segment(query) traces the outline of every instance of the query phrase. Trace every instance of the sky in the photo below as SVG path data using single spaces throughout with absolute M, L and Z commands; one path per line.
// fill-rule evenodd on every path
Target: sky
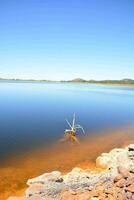
M 64 80 L 69 80 L 75 78 L 94 79 L 98 80 L 111 79 L 134 78 L 134 0 L 50 0 L 0 0 L 0 77 L 9 78 L 35 79 Z

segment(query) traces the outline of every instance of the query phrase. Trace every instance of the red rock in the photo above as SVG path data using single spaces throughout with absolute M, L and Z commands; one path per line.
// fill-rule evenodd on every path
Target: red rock
M 68 191 L 64 191 L 59 195 L 61 196 L 57 199 L 60 200 L 78 200 L 77 195 L 73 195 Z M 46 200 L 47 200 L 47 199 L 46 198 Z
M 104 192 L 105 194 L 112 195 L 113 193 L 113 189 L 114 185 L 113 185 L 109 187 L 105 187 Z
M 126 183 L 126 187 L 127 187 L 133 184 L 133 182 L 131 181 L 127 181 Z
M 106 199 L 106 195 L 103 193 L 99 195 L 100 199 L 102 200 Z
M 117 195 L 116 200 L 126 200 L 126 199 L 125 195 L 121 192 L 120 191 Z
M 131 176 L 127 178 L 126 182 L 126 186 L 132 185 L 134 182 L 134 177 L 131 177 Z
M 128 191 L 134 193 L 134 183 L 132 184 L 125 189 Z
M 114 195 L 109 194 L 107 199 L 110 200 L 114 200 L 116 199 L 112 196 Z
M 77 200 L 90 200 L 91 198 L 90 194 L 88 193 L 90 192 L 85 192 L 81 194 L 77 197 Z M 67 198 L 66 200 L 68 200 Z
M 120 174 L 118 175 L 114 178 L 114 182 L 117 182 L 123 178 L 124 177 Z
M 131 200 L 132 198 L 132 193 L 128 191 L 127 190 L 126 196 L 128 200 Z
M 70 189 L 69 191 L 72 195 L 76 195 L 77 194 L 76 191 Z
M 96 189 L 95 189 L 98 194 L 103 193 L 104 189 L 104 187 L 100 185 L 101 186 L 96 187 Z
M 39 195 L 34 195 L 30 197 L 11 197 L 7 199 L 9 200 L 43 200 L 43 198 Z
M 38 195 L 34 195 L 28 199 L 26 200 L 42 200 L 44 199 L 40 196 Z
M 122 188 L 125 186 L 126 180 L 124 179 L 120 179 L 122 180 L 119 180 L 116 184 L 117 187 Z
M 129 172 L 126 168 L 119 166 L 118 169 L 119 174 L 123 176 L 125 178 L 129 177 Z

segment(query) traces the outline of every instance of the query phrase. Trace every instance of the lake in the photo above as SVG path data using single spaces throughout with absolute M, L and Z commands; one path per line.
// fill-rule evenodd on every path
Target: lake
M 86 133 L 88 135 L 105 129 L 134 123 L 134 88 L 115 86 L 108 86 L 88 84 L 56 83 L 45 83 L 9 82 L 1 81 L 0 84 L 0 150 L 1 164 L 7 159 L 17 154 L 20 155 L 24 152 L 27 152 L 42 146 L 46 147 L 50 144 L 52 144 L 59 140 L 63 135 L 65 130 L 68 126 L 65 120 L 67 118 L 71 123 L 73 113 L 76 113 L 76 121 L 83 126 Z

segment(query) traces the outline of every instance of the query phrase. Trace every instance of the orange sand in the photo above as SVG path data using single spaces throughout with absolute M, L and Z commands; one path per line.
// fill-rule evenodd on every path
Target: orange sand
M 52 145 L 49 149 L 41 148 L 21 156 L 15 157 L 8 161 L 6 165 L 0 168 L 0 200 L 5 200 L 8 196 L 21 195 L 23 194 L 26 187 L 26 181 L 30 178 L 35 177 L 43 173 L 48 172 L 55 170 L 59 170 L 64 173 L 70 170 L 74 167 L 78 167 L 94 169 L 95 167 L 95 161 L 96 157 L 102 153 L 110 150 L 115 147 L 120 147 L 124 145 L 128 140 L 132 141 L 134 138 L 133 131 L 134 133 L 134 127 L 130 126 L 114 130 L 108 130 L 105 132 L 98 135 L 96 134 L 86 138 L 80 145 L 60 144 Z

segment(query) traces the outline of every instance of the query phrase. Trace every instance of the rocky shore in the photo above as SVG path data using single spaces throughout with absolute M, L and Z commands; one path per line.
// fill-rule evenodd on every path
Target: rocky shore
M 64 175 L 63 175 L 58 171 L 54 171 L 50 173 L 46 173 L 38 177 L 28 180 L 27 185 L 28 183 L 28 188 L 25 192 L 25 197 L 11 197 L 7 200 L 105 200 L 134 200 L 134 144 L 131 144 L 124 148 L 116 148 L 112 150 L 108 153 L 104 153 L 96 159 L 96 166 L 98 170 L 90 171 L 92 170 L 84 170 L 80 168 L 75 168 L 70 172 Z

